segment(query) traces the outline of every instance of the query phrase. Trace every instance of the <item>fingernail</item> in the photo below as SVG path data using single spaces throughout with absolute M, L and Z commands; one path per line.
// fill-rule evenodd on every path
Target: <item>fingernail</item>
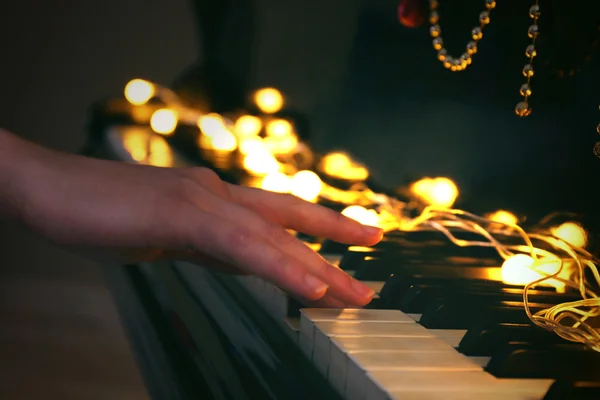
M 374 296 L 374 291 L 370 288 L 359 281 L 352 279 L 351 283 L 353 288 L 357 294 L 366 298 L 370 298 Z
M 376 236 L 380 237 L 383 236 L 383 231 L 381 228 L 372 226 L 364 225 L 363 226 L 363 230 L 367 235 L 372 236 Z
M 323 293 L 328 289 L 328 285 L 319 279 L 311 275 L 306 274 L 304 279 L 307 286 L 311 289 L 317 294 Z

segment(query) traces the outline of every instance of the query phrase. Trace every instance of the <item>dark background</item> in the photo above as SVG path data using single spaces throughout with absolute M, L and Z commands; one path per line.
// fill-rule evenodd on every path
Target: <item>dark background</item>
M 223 0 L 214 11 L 225 14 L 222 27 L 210 18 L 222 40 L 211 43 L 209 76 L 215 83 L 212 90 L 241 99 L 253 88 L 270 85 L 282 90 L 290 108 L 304 113 L 310 120 L 312 143 L 318 150 L 345 148 L 364 161 L 379 180 L 392 187 L 425 175 L 445 175 L 459 183 L 465 203 L 482 209 L 511 208 L 532 215 L 561 208 L 594 214 L 600 164 L 590 150 L 598 138 L 594 128 L 600 122 L 598 56 L 573 79 L 557 79 L 550 73 L 557 64 L 581 61 L 597 22 L 599 2 L 582 2 L 581 7 L 566 8 L 566 2 L 542 1 L 555 7 L 553 13 L 541 15 L 541 29 L 550 28 L 534 65 L 539 73 L 533 78 L 532 115 L 522 120 L 512 112 L 519 99 L 518 89 L 524 81 L 520 71 L 525 63 L 529 2 L 499 2 L 472 66 L 462 74 L 446 71 L 435 58 L 426 27 L 414 30 L 401 27 L 396 18 L 396 1 L 329 0 L 325 1 Z M 101 98 L 121 95 L 124 84 L 131 78 L 142 77 L 168 85 L 206 61 L 201 52 L 207 45 L 199 40 L 192 2 L 183 0 L 109 1 L 97 2 L 25 0 L 0 4 L 0 125 L 27 138 L 63 151 L 76 151 L 84 144 L 86 115 L 89 104 Z M 0 350 L 0 379 L 12 379 L 7 387 L 23 398 L 39 389 L 32 381 L 54 382 L 57 396 L 64 398 L 99 382 L 130 398 L 142 391 L 107 292 L 96 266 L 52 247 L 12 226 L 1 225 L 2 237 L 0 308 L 3 329 Z M 441 1 L 441 25 L 449 52 L 459 55 L 483 6 L 483 1 Z M 543 54 L 555 57 L 551 66 L 542 70 Z M 75 385 L 70 381 L 76 375 L 86 382 Z M 204 11 L 207 1 L 195 2 Z M 230 80 L 240 85 L 232 88 Z

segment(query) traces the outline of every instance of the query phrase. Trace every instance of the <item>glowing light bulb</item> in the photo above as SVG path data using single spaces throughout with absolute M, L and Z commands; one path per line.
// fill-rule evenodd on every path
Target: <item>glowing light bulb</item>
M 261 188 L 269 191 L 281 193 L 290 193 L 291 189 L 292 182 L 290 177 L 280 172 L 273 172 L 266 175 L 263 179 L 261 183 Z
M 430 178 L 424 178 L 414 183 L 411 187 L 412 192 L 430 205 L 442 208 L 450 208 L 455 202 L 459 192 L 457 187 L 453 181 L 447 178 L 439 177 L 434 179 Z
M 146 103 L 153 97 L 155 93 L 155 89 L 154 85 L 147 81 L 142 79 L 133 79 L 127 83 L 124 90 L 124 94 L 126 98 L 131 104 L 136 105 L 142 105 Z
M 587 233 L 583 227 L 579 224 L 574 222 L 566 222 L 556 227 L 552 228 L 551 231 L 552 235 L 564 241 L 570 245 L 574 247 L 582 248 L 586 246 L 587 242 Z
M 258 150 L 258 148 L 246 154 L 243 163 L 244 167 L 250 174 L 255 175 L 261 176 L 278 171 L 280 166 L 278 162 L 273 155 L 266 150 Z
M 160 134 L 166 135 L 170 135 L 175 131 L 178 121 L 178 117 L 176 112 L 172 110 L 168 109 L 159 109 L 154 112 L 151 117 L 150 121 L 150 125 L 153 131 Z
M 239 150 L 243 155 L 247 155 L 254 152 L 267 151 L 266 146 L 264 143 L 262 138 L 258 137 L 245 137 L 240 139 Z
M 269 136 L 273 136 L 280 137 L 292 134 L 293 130 L 292 124 L 288 121 L 283 119 L 275 119 L 267 123 L 266 128 L 266 134 Z
M 238 142 L 237 144 L 237 139 L 235 135 L 227 130 L 223 130 L 218 132 L 217 132 L 212 136 L 210 137 L 213 149 L 221 151 L 233 151 L 237 148 Z
M 222 117 L 218 114 L 214 113 L 210 113 L 202 116 L 198 118 L 197 125 L 205 136 L 212 137 L 221 132 L 227 129 L 224 121 Z
M 254 100 L 256 104 L 262 112 L 269 114 L 275 113 L 281 109 L 283 105 L 283 97 L 277 89 L 273 88 L 264 88 L 257 91 L 254 96 Z
M 518 222 L 518 218 L 512 213 L 508 211 L 502 210 L 498 210 L 493 213 L 488 215 L 486 219 L 503 224 L 510 225 L 516 225 Z
M 341 179 L 362 181 L 368 178 L 369 174 L 368 170 L 362 165 L 352 160 L 346 153 L 340 152 L 333 152 L 324 156 L 321 162 L 321 168 L 327 175 Z
M 549 275 L 553 275 L 560 269 L 561 265 L 559 259 L 546 259 L 535 262 L 533 258 L 525 254 L 516 254 L 505 260 L 501 268 L 501 276 L 504 283 L 512 285 L 526 285 Z M 539 283 L 543 286 L 554 286 L 558 292 L 564 292 L 566 284 L 554 278 L 550 278 Z M 563 266 L 563 270 L 556 276 L 563 279 L 568 277 L 569 269 Z
M 342 212 L 342 214 L 354 220 L 359 222 L 364 225 L 379 226 L 379 216 L 375 210 L 368 210 L 361 206 L 356 205 L 352 205 L 345 208 Z
M 266 147 L 271 153 L 276 154 L 287 154 L 291 152 L 296 148 L 298 144 L 298 140 L 296 136 L 292 134 L 286 136 L 280 137 L 268 137 L 264 138 L 264 143 Z
M 248 115 L 243 115 L 238 118 L 235 123 L 234 127 L 235 131 L 238 135 L 243 137 L 248 136 L 254 136 L 259 134 L 262 128 L 262 120 L 256 116 Z
M 292 188 L 291 192 L 292 194 L 305 200 L 313 202 L 317 200 L 322 188 L 322 181 L 316 173 L 308 170 L 298 171 L 292 178 L 291 183 Z

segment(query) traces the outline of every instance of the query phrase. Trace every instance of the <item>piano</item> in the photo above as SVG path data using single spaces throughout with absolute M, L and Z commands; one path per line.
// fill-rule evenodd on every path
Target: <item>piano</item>
M 505 399 L 598 399 L 600 395 L 600 353 L 535 326 L 524 311 L 523 285 L 501 279 L 502 258 L 490 248 L 455 247 L 437 230 L 411 232 L 392 230 L 374 247 L 349 246 L 298 233 L 297 237 L 343 271 L 368 284 L 377 294 L 366 308 L 323 309 L 305 307 L 275 286 L 256 277 L 219 274 L 190 263 L 173 260 L 105 268 L 106 275 L 150 395 L 156 399 L 343 399 L 347 400 L 428 399 L 486 400 Z M 228 18 L 241 21 L 232 4 L 200 0 L 194 2 L 205 40 L 214 39 L 219 22 L 238 32 L 226 33 L 210 47 L 205 64 L 188 68 L 172 86 L 178 98 L 203 115 L 222 115 L 235 120 L 242 111 L 267 121 L 275 117 L 292 121 L 299 139 L 310 147 L 332 147 L 320 134 L 334 123 L 344 130 L 350 151 L 358 152 L 366 125 L 373 121 L 374 115 L 405 117 L 416 133 L 420 128 L 412 123 L 420 118 L 429 130 L 434 128 L 424 111 L 416 118 L 396 83 L 381 87 L 391 75 L 389 68 L 399 62 L 407 65 L 401 80 L 416 103 L 448 108 L 433 114 L 454 113 L 457 120 L 474 118 L 463 113 L 467 106 L 504 123 L 487 128 L 488 134 L 515 126 L 516 135 L 540 136 L 537 130 L 550 126 L 548 150 L 566 146 L 560 138 L 568 124 L 584 138 L 586 126 L 593 131 L 600 114 L 589 112 L 594 104 L 559 115 L 551 111 L 565 106 L 566 99 L 549 95 L 550 88 L 531 98 L 536 110 L 527 120 L 517 119 L 502 86 L 515 80 L 497 64 L 500 56 L 478 54 L 471 76 L 445 71 L 435 58 L 418 73 L 419 58 L 431 57 L 431 48 L 413 53 L 409 61 L 395 55 L 371 68 L 382 70 L 381 80 L 366 77 L 364 58 L 371 51 L 387 51 L 404 43 L 410 49 L 430 40 L 427 28 L 408 28 L 397 21 L 397 1 L 351 2 L 339 13 L 355 35 L 349 58 L 348 82 L 340 81 L 342 95 L 328 119 L 321 110 L 298 111 L 310 95 L 294 95 L 293 76 L 274 75 L 287 89 L 286 106 L 271 116 L 261 112 L 248 87 L 264 78 L 250 78 L 233 66 L 249 66 L 247 59 L 227 64 L 227 56 L 242 44 L 223 49 L 223 43 L 247 29 L 255 34 L 244 36 L 247 45 L 261 35 L 250 15 L 268 17 L 267 4 L 282 12 L 288 6 L 259 2 L 241 2 L 249 18 L 233 28 L 225 23 Z M 499 186 L 507 184 L 509 193 L 492 189 L 473 173 L 466 197 L 458 200 L 461 207 L 473 212 L 490 211 L 500 203 L 527 216 L 523 224 L 533 227 L 537 216 L 570 204 L 576 215 L 585 215 L 589 250 L 597 256 L 598 234 L 586 183 L 598 170 L 599 161 L 591 155 L 592 140 L 573 139 L 559 165 L 548 179 L 540 175 L 552 157 L 531 168 L 536 159 L 525 143 L 515 157 L 531 158 L 513 163 L 485 161 L 480 153 L 471 163 L 484 163 L 481 174 Z M 92 105 L 89 122 L 89 139 L 83 154 L 126 162 L 169 167 L 210 166 L 226 181 L 250 185 L 253 178 L 235 163 L 239 148 L 223 159 L 201 147 L 202 127 L 180 121 L 172 130 L 153 127 L 150 116 L 166 104 L 151 101 L 137 106 L 121 95 Z M 380 155 L 367 154 L 376 147 L 365 145 L 364 162 L 384 182 L 366 181 L 373 190 L 406 201 L 406 191 L 389 189 L 428 163 L 442 166 L 424 167 L 422 176 L 447 167 L 459 176 L 466 163 L 454 168 L 450 159 L 432 157 L 422 151 L 414 167 L 389 169 L 397 160 L 375 162 Z M 576 291 L 538 285 L 528 292 L 531 312 L 580 299 Z M 575 86 L 583 90 L 581 97 L 590 101 L 589 81 L 598 83 L 597 61 L 582 71 L 582 78 L 568 76 L 553 87 L 565 96 Z M 518 34 L 493 28 L 489 37 L 498 39 L 501 56 L 511 48 L 507 43 Z M 518 7 L 499 2 L 491 17 L 505 23 Z M 479 61 L 497 76 L 486 91 L 475 84 L 487 74 L 475 68 Z M 464 18 L 458 9 L 446 8 L 451 32 Z M 528 188 L 513 179 L 524 173 L 525 165 L 538 184 Z M 418 85 L 406 82 L 422 82 L 428 74 L 434 85 L 425 99 Z M 343 191 L 349 187 L 314 167 L 323 180 Z M 467 1 L 460 7 L 480 9 L 490 2 Z M 454 156 L 468 158 L 475 149 L 466 144 L 466 150 Z M 569 176 L 557 191 L 549 182 Z M 323 10 L 333 12 L 340 2 L 326 2 Z M 512 133 L 500 145 L 521 142 Z M 537 85 L 555 81 L 553 77 L 542 75 Z M 322 200 L 323 204 L 341 211 L 341 204 Z M 562 21 L 553 2 L 554 26 Z M 462 133 L 449 127 L 436 135 Z M 388 105 L 369 109 L 367 105 L 390 101 Z M 527 21 L 529 7 L 522 6 L 523 21 Z M 219 16 L 207 22 L 207 9 Z M 323 18 L 305 10 L 302 17 Z M 316 46 L 318 34 L 306 36 Z M 281 20 L 264 22 L 282 28 Z M 344 147 L 344 139 L 338 136 L 336 146 Z M 397 145 L 410 136 L 403 132 Z M 401 38 L 389 44 L 389 35 Z M 506 58 L 511 67 L 516 56 Z M 440 94 L 453 87 L 455 93 Z

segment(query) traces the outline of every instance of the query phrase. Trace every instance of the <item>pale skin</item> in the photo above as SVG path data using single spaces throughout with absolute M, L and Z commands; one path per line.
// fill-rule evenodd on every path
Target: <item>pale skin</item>
M 287 231 L 289 229 L 350 244 L 369 246 L 381 240 L 383 232 L 377 228 L 367 227 L 324 207 L 306 202 L 290 195 L 279 194 L 225 183 L 211 170 L 204 168 L 170 169 L 128 164 L 95 159 L 53 151 L 25 141 L 5 130 L 0 129 L 0 217 L 18 222 L 57 245 L 102 262 L 125 263 L 163 259 L 195 260 L 200 266 L 225 272 L 251 274 L 265 278 L 308 304 L 333 307 L 364 306 L 370 302 L 374 294 L 372 290 L 329 263 Z

